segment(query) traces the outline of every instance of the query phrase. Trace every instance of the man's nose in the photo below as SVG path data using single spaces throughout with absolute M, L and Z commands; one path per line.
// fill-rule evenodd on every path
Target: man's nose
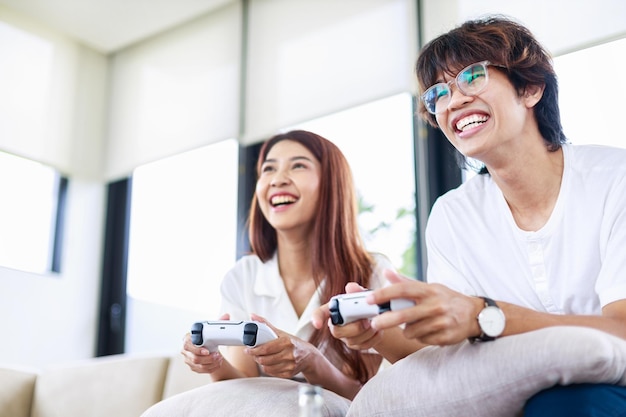
M 471 96 L 465 95 L 455 84 L 450 87 L 450 96 L 449 101 L 447 107 L 449 109 L 454 109 L 458 108 L 462 106 L 473 99 Z

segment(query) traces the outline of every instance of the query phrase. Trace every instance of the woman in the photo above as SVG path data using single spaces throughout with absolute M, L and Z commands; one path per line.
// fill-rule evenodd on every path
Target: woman
M 275 136 L 262 145 L 257 165 L 258 178 L 249 221 L 249 232 L 252 254 L 241 258 L 225 277 L 221 285 L 223 318 L 242 320 L 252 319 L 265 322 L 279 335 L 278 339 L 254 348 L 228 347 L 225 359 L 219 352 L 209 353 L 206 349 L 195 347 L 187 336 L 182 352 L 189 367 L 196 372 L 210 373 L 213 381 L 266 375 L 283 378 L 303 379 L 352 399 L 367 380 L 375 374 L 381 362 L 381 355 L 347 348 L 341 341 L 332 337 L 327 326 L 317 330 L 309 323 L 312 312 L 334 295 L 345 292 L 346 283 L 353 282 L 365 288 L 380 288 L 384 282 L 382 271 L 391 266 L 385 257 L 368 253 L 365 249 L 358 231 L 356 195 L 349 165 L 340 150 L 329 141 L 311 132 L 297 130 Z

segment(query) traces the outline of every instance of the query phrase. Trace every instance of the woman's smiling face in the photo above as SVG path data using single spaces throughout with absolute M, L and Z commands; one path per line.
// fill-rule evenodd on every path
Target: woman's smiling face
M 305 226 L 305 231 L 309 230 L 317 211 L 321 170 L 321 164 L 306 147 L 297 142 L 287 139 L 276 143 L 269 151 L 262 165 L 260 174 L 256 186 L 256 195 L 261 210 L 266 219 L 277 231 L 294 229 Z

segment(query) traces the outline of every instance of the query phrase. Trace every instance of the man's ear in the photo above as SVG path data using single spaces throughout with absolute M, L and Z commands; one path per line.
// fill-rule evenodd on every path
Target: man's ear
M 531 85 L 527 86 L 524 92 L 523 97 L 524 102 L 528 108 L 534 107 L 541 99 L 543 95 L 545 88 L 545 84 L 540 85 Z

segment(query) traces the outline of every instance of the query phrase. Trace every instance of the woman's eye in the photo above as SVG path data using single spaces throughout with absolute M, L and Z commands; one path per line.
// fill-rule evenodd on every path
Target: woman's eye
M 262 173 L 269 172 L 273 171 L 273 166 L 271 166 L 265 165 L 267 166 L 263 166 L 261 170 Z

